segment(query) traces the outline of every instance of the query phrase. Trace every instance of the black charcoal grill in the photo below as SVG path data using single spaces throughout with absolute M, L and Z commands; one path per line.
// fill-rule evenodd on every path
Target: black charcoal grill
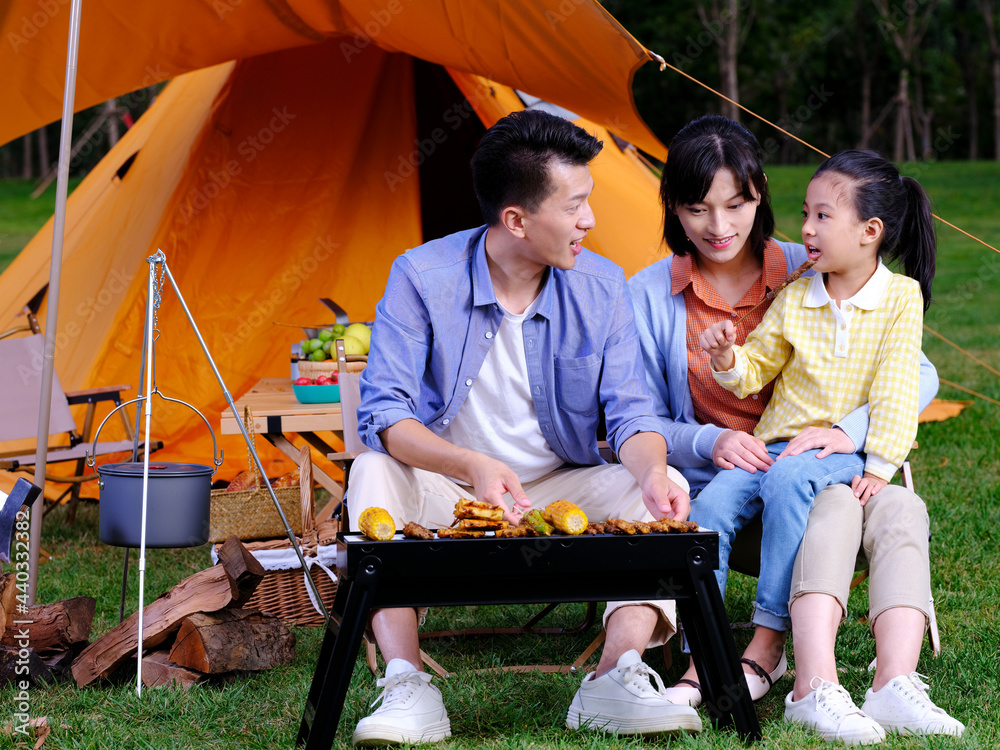
M 394 607 L 605 601 L 637 599 L 675 599 L 696 664 L 708 712 L 715 724 L 733 723 L 740 734 L 751 741 L 760 738 L 760 725 L 746 687 L 724 605 L 713 572 L 718 566 L 718 533 L 710 532 L 624 536 L 615 535 L 413 540 L 401 537 L 379 543 L 355 533 L 338 534 L 338 589 L 299 730 L 298 744 L 310 750 L 325 750 L 332 745 L 367 620 L 373 608 Z

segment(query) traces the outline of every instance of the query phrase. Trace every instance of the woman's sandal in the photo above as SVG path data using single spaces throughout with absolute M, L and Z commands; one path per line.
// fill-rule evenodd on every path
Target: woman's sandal
M 787 669 L 787 655 L 783 652 L 775 669 L 769 673 L 755 661 L 747 658 L 742 658 L 741 662 L 750 666 L 757 675 L 744 673 L 751 698 L 756 701 L 765 696 L 776 681 L 784 675 Z
M 696 709 L 701 703 L 702 699 L 702 694 L 700 684 L 695 681 L 687 679 L 679 679 L 674 685 L 663 690 L 663 694 L 668 700 L 677 705 L 688 705 Z

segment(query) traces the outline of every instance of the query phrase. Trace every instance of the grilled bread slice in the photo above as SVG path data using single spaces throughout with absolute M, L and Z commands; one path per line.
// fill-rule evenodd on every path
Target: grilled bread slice
M 437 534 L 439 538 L 479 538 L 484 537 L 486 532 L 481 530 L 468 530 L 449 528 L 439 528 Z
M 456 503 L 454 514 L 457 519 L 483 519 L 493 521 L 500 521 L 503 517 L 504 510 L 497 506 L 481 501 L 462 498 Z

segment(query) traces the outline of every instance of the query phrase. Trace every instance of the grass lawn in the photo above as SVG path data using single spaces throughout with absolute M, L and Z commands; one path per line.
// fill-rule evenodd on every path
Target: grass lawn
M 55 207 L 56 184 L 54 181 L 38 199 L 31 199 L 30 195 L 35 188 L 36 181 L 14 180 L 0 180 L 0 273 L 4 270 L 37 232 L 54 213 Z M 73 178 L 69 184 L 70 193 L 79 182 L 79 179 Z
M 969 727 L 964 738 L 891 738 L 888 748 L 1000 748 L 1000 624 L 998 618 L 1000 470 L 995 451 L 1000 442 L 999 408 L 977 399 L 956 419 L 920 425 L 919 449 L 911 455 L 916 485 L 928 505 L 932 521 L 932 582 L 944 651 L 936 660 L 925 646 L 919 669 L 928 676 L 934 699 Z M 134 672 L 105 685 L 79 690 L 72 683 L 30 690 L 31 716 L 47 716 L 54 728 L 44 748 L 292 748 L 319 647 L 319 629 L 297 629 L 297 657 L 292 665 L 196 688 L 187 693 L 161 689 L 134 695 Z M 661 747 L 726 749 L 744 747 L 732 731 L 707 731 L 698 736 L 642 741 L 572 733 L 564 728 L 565 712 L 581 678 L 570 675 L 469 674 L 467 668 L 520 663 L 570 663 L 596 634 L 596 628 L 579 636 L 469 638 L 425 643 L 426 651 L 459 676 L 439 681 L 451 717 L 453 736 L 442 748 L 594 748 Z M 927 325 L 999 370 L 1000 255 L 944 226 L 939 231 L 939 269 Z M 52 556 L 40 569 L 40 602 L 85 594 L 98 598 L 92 638 L 99 637 L 117 622 L 122 552 L 98 541 L 96 506 L 86 505 L 74 527 L 63 527 L 60 508 L 44 521 L 42 545 Z M 920 178 L 934 199 L 937 214 L 996 245 L 1000 242 L 1000 216 L 996 204 L 1000 164 L 939 163 L 921 166 Z M 860 705 L 871 679 L 866 667 L 874 656 L 874 643 L 864 622 L 867 583 L 855 591 L 837 649 L 842 681 Z M 1000 401 L 1000 379 L 933 336 L 927 335 L 923 346 L 942 377 Z M 190 550 L 148 550 L 146 601 L 209 563 L 207 547 Z M 783 699 L 792 682 L 786 678 L 757 705 L 767 748 L 827 747 L 823 741 L 782 722 Z M 798 240 L 800 203 L 811 168 L 775 168 L 768 171 L 781 233 Z M 350 747 L 350 732 L 379 693 L 374 680 L 359 658 L 335 747 Z M 434 629 L 464 625 L 511 624 L 526 608 L 432 609 L 427 627 Z M 726 601 L 733 622 L 749 621 L 754 580 L 733 573 Z M 669 684 L 684 668 L 675 644 L 672 668 L 666 669 L 659 650 L 646 656 Z M 16 691 L 0 689 L 1 725 L 11 722 Z M 131 612 L 137 604 L 137 574 L 133 565 L 126 608 Z M 575 605 L 556 610 L 555 619 L 568 623 L 580 611 Z M 939 395 L 951 399 L 973 398 L 944 385 Z M 29 747 L 30 743 L 0 737 L 0 747 Z M 735 631 L 739 649 L 749 640 L 749 630 Z

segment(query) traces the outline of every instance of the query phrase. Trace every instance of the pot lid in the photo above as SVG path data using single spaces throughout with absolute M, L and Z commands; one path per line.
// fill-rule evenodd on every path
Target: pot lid
M 210 476 L 214 473 L 212 468 L 208 466 L 188 463 L 155 462 L 151 461 L 149 465 L 149 478 L 166 476 L 173 477 Z M 115 476 L 142 477 L 144 470 L 144 462 L 127 462 L 101 465 L 96 467 L 97 473 Z

